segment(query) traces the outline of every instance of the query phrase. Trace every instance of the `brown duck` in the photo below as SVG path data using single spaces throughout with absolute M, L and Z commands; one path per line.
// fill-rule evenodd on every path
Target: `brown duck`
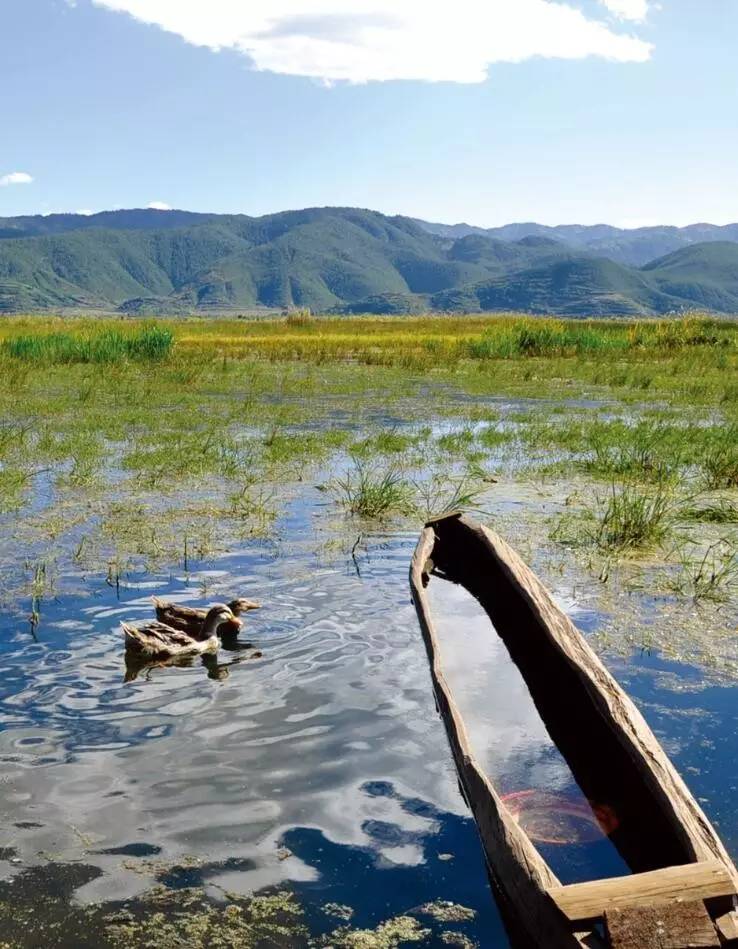
M 219 632 L 225 625 L 233 629 L 241 625 L 241 621 L 236 617 L 228 606 L 221 604 L 213 607 L 208 611 L 201 626 L 199 638 L 195 638 L 185 632 L 158 621 L 154 621 L 134 626 L 122 623 L 127 652 L 144 661 L 148 661 L 191 656 L 217 651 L 220 645 Z
M 204 632 L 203 624 L 207 614 L 206 609 L 195 608 L 169 602 L 158 597 L 152 597 L 156 610 L 157 619 L 161 622 L 172 628 L 183 631 L 195 639 L 201 639 Z M 260 608 L 260 604 L 246 598 L 239 598 L 232 601 L 227 605 L 234 618 L 238 619 L 243 613 Z M 239 620 L 238 624 L 221 630 L 220 634 L 237 632 L 243 622 Z

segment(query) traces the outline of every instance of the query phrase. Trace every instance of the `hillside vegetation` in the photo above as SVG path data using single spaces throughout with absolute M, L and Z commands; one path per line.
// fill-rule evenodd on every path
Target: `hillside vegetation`
M 504 238 L 486 233 L 432 233 L 429 226 L 404 217 L 388 217 L 372 211 L 344 208 L 315 208 L 257 218 L 141 210 L 109 212 L 87 217 L 77 215 L 0 219 L 0 312 L 26 312 L 63 308 L 116 310 L 127 313 L 181 313 L 225 309 L 245 310 L 300 307 L 324 312 L 402 314 L 432 310 L 443 312 L 519 311 L 580 316 L 617 315 L 651 316 L 698 307 L 720 313 L 738 312 L 738 244 L 728 240 L 692 244 L 640 267 L 628 266 L 583 246 L 581 236 L 571 241 L 541 233 L 523 234 L 509 228 Z

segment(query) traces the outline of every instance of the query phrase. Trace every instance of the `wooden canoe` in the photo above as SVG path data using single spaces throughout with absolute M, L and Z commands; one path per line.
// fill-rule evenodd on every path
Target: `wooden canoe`
M 738 934 L 738 872 L 717 834 L 637 709 L 535 575 L 499 536 L 467 516 L 456 514 L 427 523 L 411 563 L 411 588 L 427 651 L 438 708 L 445 725 L 464 795 L 475 817 L 491 875 L 508 909 L 512 911 L 528 945 L 556 949 L 587 946 L 662 947 L 732 945 L 731 932 Z M 461 585 L 479 601 L 523 676 L 543 722 L 585 795 L 592 801 L 614 801 L 621 822 L 609 837 L 632 871 L 632 876 L 563 886 L 509 810 L 476 759 L 462 717 L 443 672 L 439 644 L 426 590 L 431 574 Z M 643 936 L 649 924 L 672 941 Z M 645 919 L 655 908 L 658 919 Z M 683 921 L 691 913 L 699 922 Z M 705 938 L 708 926 L 714 941 Z

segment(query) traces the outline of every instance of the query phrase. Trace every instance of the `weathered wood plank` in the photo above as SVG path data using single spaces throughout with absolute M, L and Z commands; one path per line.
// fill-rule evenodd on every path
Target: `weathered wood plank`
M 715 922 L 716 927 L 724 943 L 729 945 L 738 944 L 738 911 L 733 910 L 719 917 Z
M 633 909 L 608 911 L 605 916 L 606 930 L 612 949 L 690 949 L 719 949 L 720 943 L 715 927 L 703 903 L 698 901 L 659 907 L 645 907 Z
M 549 892 L 563 913 L 572 921 L 577 921 L 601 918 L 609 910 L 653 906 L 732 895 L 736 893 L 735 884 L 727 868 L 719 861 L 707 861 L 679 867 L 674 867 L 618 878 L 614 878 L 551 888 Z

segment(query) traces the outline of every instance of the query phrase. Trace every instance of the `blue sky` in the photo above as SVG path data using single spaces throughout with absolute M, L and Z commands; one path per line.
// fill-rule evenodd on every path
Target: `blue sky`
M 0 77 L 4 94 L 0 135 L 0 216 L 163 204 L 193 210 L 257 214 L 312 205 L 354 205 L 449 222 L 463 221 L 488 226 L 533 219 L 544 223 L 726 223 L 738 219 L 738 0 L 453 0 L 115 0 L 1 0 Z

